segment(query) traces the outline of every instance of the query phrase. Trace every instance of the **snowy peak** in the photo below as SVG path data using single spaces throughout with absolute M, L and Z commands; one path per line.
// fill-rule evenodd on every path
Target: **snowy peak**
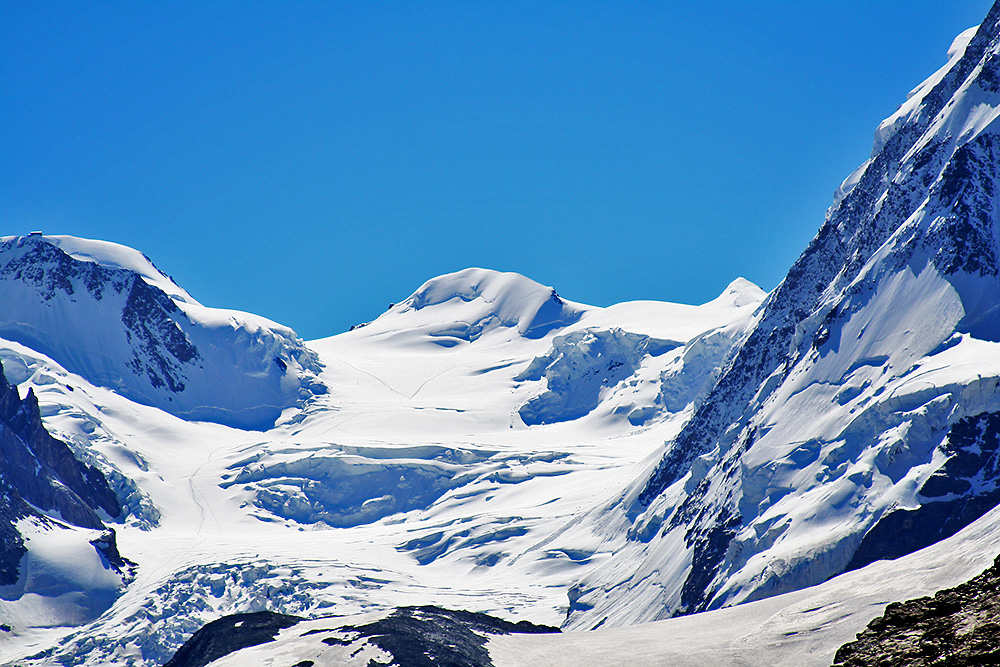
M 0 240 L 0 297 L 6 307 L 0 317 L 0 335 L 35 349 L 93 383 L 112 388 L 128 398 L 160 408 L 187 419 L 209 420 L 244 428 L 262 428 L 273 424 L 283 409 L 325 389 L 314 379 L 319 367 L 314 354 L 289 329 L 250 314 L 203 307 L 137 251 L 117 244 L 61 236 L 47 237 L 33 234 L 27 237 L 8 237 Z
M 817 235 L 755 315 L 755 322 L 725 362 L 712 389 L 677 436 L 666 443 L 660 464 L 628 493 L 623 508 L 643 564 L 631 582 L 596 577 L 594 590 L 580 600 L 594 609 L 579 616 L 593 623 L 628 606 L 647 572 L 653 572 L 664 593 L 647 609 L 651 616 L 689 613 L 795 590 L 881 558 L 895 558 L 949 536 L 995 505 L 1000 477 L 992 457 L 1000 440 L 1000 371 L 995 343 L 1000 342 L 1000 208 L 997 196 L 1000 172 L 1000 2 L 977 30 L 962 34 L 950 50 L 948 64 L 919 86 L 902 107 L 879 126 L 872 157 L 843 183 Z
M 107 269 L 119 269 L 128 271 L 138 275 L 147 283 L 158 288 L 174 300 L 193 304 L 197 303 L 189 294 L 175 283 L 172 278 L 160 271 L 144 253 L 123 245 L 107 241 L 86 239 L 62 235 L 33 235 L 26 238 L 26 242 L 43 242 L 53 245 L 75 260 L 90 262 Z M 0 242 L 12 240 L 17 237 L 5 237 Z
M 372 330 L 405 329 L 418 329 L 433 339 L 439 346 L 450 347 L 463 341 L 472 342 L 487 331 L 501 327 L 513 329 L 522 337 L 536 339 L 576 322 L 585 311 L 586 307 L 562 300 L 555 291 L 519 274 L 476 268 L 471 268 L 437 277 L 428 281 L 403 302 L 395 305 L 375 322 Z
M 768 293 L 752 282 L 739 276 L 729 284 L 719 296 L 704 305 L 743 307 L 749 305 L 762 303 Z

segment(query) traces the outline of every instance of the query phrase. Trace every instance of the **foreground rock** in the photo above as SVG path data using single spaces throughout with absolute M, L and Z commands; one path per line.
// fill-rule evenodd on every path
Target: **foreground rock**
M 835 654 L 835 667 L 862 667 L 874 665 L 889 667 L 968 667 L 1000 664 L 1000 556 L 993 566 L 975 578 L 954 588 L 940 591 L 933 596 L 890 604 L 882 617 L 874 619 L 855 641 L 844 645 Z

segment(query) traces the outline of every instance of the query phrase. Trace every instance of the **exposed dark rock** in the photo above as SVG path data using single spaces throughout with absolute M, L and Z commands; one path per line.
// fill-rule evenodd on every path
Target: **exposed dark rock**
M 99 536 L 90 542 L 103 557 L 107 562 L 109 567 L 125 577 L 130 578 L 136 567 L 136 563 L 122 556 L 118 549 L 116 539 L 116 533 L 114 529 L 108 529 Z
M 370 642 L 393 656 L 393 664 L 402 667 L 493 667 L 486 647 L 487 636 L 516 633 L 533 634 L 560 632 L 557 628 L 532 624 L 525 621 L 514 623 L 479 613 L 450 610 L 434 606 L 402 607 L 386 618 L 361 626 L 345 626 L 343 630 L 356 633 L 361 637 L 370 637 Z
M 17 490 L 24 500 L 44 511 L 55 511 L 67 522 L 86 528 L 105 528 L 95 510 L 100 509 L 113 517 L 120 515 L 121 508 L 113 491 L 100 471 L 77 460 L 67 445 L 51 436 L 42 423 L 37 399 L 31 389 L 22 401 L 15 387 L 8 384 L 0 365 L 0 475 Z
M 835 667 L 952 667 L 997 666 L 1000 662 L 1000 556 L 993 566 L 975 578 L 954 588 L 940 591 L 933 596 L 889 604 L 883 616 L 873 620 L 864 631 L 858 634 L 856 640 L 841 647 L 835 655 Z
M 532 624 L 525 621 L 514 623 L 484 614 L 458 610 L 450 610 L 434 606 L 400 607 L 386 617 L 361 625 L 337 625 L 331 621 L 330 627 L 315 629 L 302 633 L 301 637 L 315 637 L 318 644 L 348 647 L 356 645 L 359 652 L 366 645 L 375 646 L 392 656 L 391 664 L 397 667 L 493 667 L 486 646 L 489 636 L 517 633 L 530 634 L 559 632 L 558 628 Z M 267 612 L 239 614 L 224 617 L 205 626 L 193 635 L 164 667 L 200 667 L 240 649 L 263 644 L 274 640 L 279 630 L 296 625 L 302 618 Z M 307 667 L 314 662 L 307 660 L 297 664 Z
M 121 507 L 107 480 L 100 471 L 77 460 L 65 443 L 52 437 L 42 423 L 37 399 L 31 389 L 23 400 L 16 388 L 8 383 L 0 364 L 0 585 L 10 585 L 17 581 L 20 560 L 26 552 L 24 542 L 15 525 L 18 519 L 39 514 L 38 510 L 57 516 L 63 521 L 83 528 L 106 529 L 98 513 L 100 509 L 113 518 L 121 514 Z M 104 541 L 109 553 L 123 564 L 128 564 L 117 552 L 112 531 L 109 539 Z
M 724 505 L 716 511 L 715 515 L 707 527 L 697 524 L 688 530 L 685 536 L 685 543 L 693 552 L 692 567 L 682 587 L 681 606 L 675 615 L 684 615 L 703 611 L 708 608 L 710 587 L 731 541 L 736 534 L 741 524 L 740 517 L 729 507 Z
M 7 586 L 17 582 L 19 575 L 19 565 L 22 558 L 27 552 L 23 539 L 15 525 L 15 521 L 30 514 L 31 510 L 13 487 L 0 476 L 0 586 Z
M 173 319 L 183 316 L 178 307 L 163 291 L 150 285 L 137 274 L 132 274 L 131 285 L 122 315 L 126 336 L 135 351 L 128 365 L 138 375 L 146 375 L 154 388 L 165 388 L 174 393 L 184 392 L 183 371 L 181 366 L 197 358 L 199 353 Z
M 224 656 L 244 648 L 258 645 L 273 641 L 280 630 L 290 627 L 304 619 L 300 617 L 265 611 L 230 615 L 209 623 L 197 631 L 175 654 L 163 667 L 202 667 Z
M 103 298 L 105 286 L 121 289 L 121 276 L 93 262 L 78 262 L 52 244 L 40 241 L 31 243 L 27 252 L 0 268 L 0 276 L 9 277 L 29 285 L 34 285 L 44 300 L 49 301 L 60 292 L 70 296 L 74 294 L 73 280 L 76 279 L 83 283 L 94 298 L 98 300 Z M 8 242 L 11 247 L 21 241 L 16 239 Z

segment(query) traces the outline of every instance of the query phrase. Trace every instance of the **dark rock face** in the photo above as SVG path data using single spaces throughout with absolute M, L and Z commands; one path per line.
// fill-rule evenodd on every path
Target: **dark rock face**
M 855 641 L 842 646 L 835 655 L 835 667 L 954 667 L 991 666 L 1000 665 L 1000 556 L 993 566 L 975 578 L 957 587 L 940 591 L 933 596 L 888 605 L 882 617 L 874 619 Z
M 120 514 L 121 508 L 107 481 L 99 471 L 76 460 L 66 444 L 52 437 L 45 429 L 42 423 L 37 400 L 31 389 L 22 401 L 15 386 L 10 386 L 0 368 L 0 474 L 13 485 L 26 501 L 45 511 L 55 510 L 69 523 L 88 528 L 104 528 L 103 523 L 94 511 L 99 508 L 114 518 Z
M 96 300 L 103 299 L 105 289 L 109 287 L 116 290 L 123 290 L 125 276 L 116 274 L 92 262 L 78 262 L 51 244 L 36 241 L 26 253 L 8 263 L 0 269 L 0 276 L 11 278 L 36 287 L 44 300 L 52 300 L 59 292 L 72 296 L 75 292 L 73 284 L 75 278 L 83 283 Z M 8 242 L 13 246 L 18 240 Z
M 153 387 L 158 389 L 167 388 L 170 392 L 177 393 L 184 391 L 183 372 L 181 366 L 190 362 L 198 357 L 198 351 L 172 318 L 181 317 L 180 309 L 165 293 L 147 283 L 137 275 L 132 275 L 130 288 L 122 314 L 122 322 L 125 326 L 125 334 L 135 351 L 128 365 L 137 375 L 146 375 Z
M 117 572 L 125 578 L 130 579 L 136 569 L 136 564 L 132 561 L 122 556 L 118 549 L 116 538 L 116 532 L 112 527 L 103 532 L 96 538 L 91 540 L 90 543 L 99 553 L 110 568 Z
M 30 390 L 24 399 L 20 398 L 17 388 L 8 383 L 0 365 L 0 585 L 9 585 L 17 581 L 19 563 L 26 550 L 14 523 L 19 519 L 37 514 L 38 510 L 55 513 L 64 521 L 83 528 L 106 529 L 96 511 L 101 510 L 113 518 L 121 514 L 121 507 L 107 480 L 99 470 L 76 460 L 68 446 L 50 435 L 42 423 L 37 400 Z
M 255 646 L 273 641 L 279 631 L 294 625 L 303 619 L 296 616 L 286 615 L 265 611 L 260 612 L 230 615 L 209 623 L 196 632 L 163 667 L 202 667 L 224 656 L 244 648 Z
M 15 526 L 15 522 L 31 513 L 31 509 L 23 500 L 14 488 L 0 477 L 0 586 L 10 585 L 16 582 L 19 576 L 19 566 L 22 558 L 27 552 L 23 539 Z

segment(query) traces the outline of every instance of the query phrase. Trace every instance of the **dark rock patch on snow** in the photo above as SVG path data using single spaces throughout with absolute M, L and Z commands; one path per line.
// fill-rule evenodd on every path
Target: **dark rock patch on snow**
M 207 624 L 195 633 L 163 667 L 202 667 L 224 656 L 244 648 L 256 646 L 273 641 L 280 630 L 293 626 L 304 619 L 300 617 L 265 611 L 250 613 L 229 615 Z
M 488 636 L 516 633 L 531 634 L 559 632 L 557 628 L 532 624 L 525 621 L 513 623 L 484 614 L 458 610 L 450 610 L 434 606 L 402 607 L 386 618 L 360 626 L 345 626 L 342 630 L 370 638 L 370 642 L 393 656 L 393 664 L 402 667 L 493 667 L 486 648 Z
M 560 632 L 558 628 L 533 624 L 526 621 L 510 622 L 486 614 L 429 606 L 399 607 L 376 615 L 375 619 L 361 624 L 350 624 L 350 618 L 326 617 L 303 622 L 316 627 L 277 637 L 279 631 L 302 622 L 302 618 L 267 612 L 227 616 L 208 624 L 194 634 L 164 667 L 202 667 L 222 657 L 246 648 L 276 641 L 272 654 L 316 658 L 302 660 L 296 664 L 305 667 L 312 664 L 391 665 L 398 667 L 494 667 L 486 647 L 490 636 L 518 633 L 531 634 Z

